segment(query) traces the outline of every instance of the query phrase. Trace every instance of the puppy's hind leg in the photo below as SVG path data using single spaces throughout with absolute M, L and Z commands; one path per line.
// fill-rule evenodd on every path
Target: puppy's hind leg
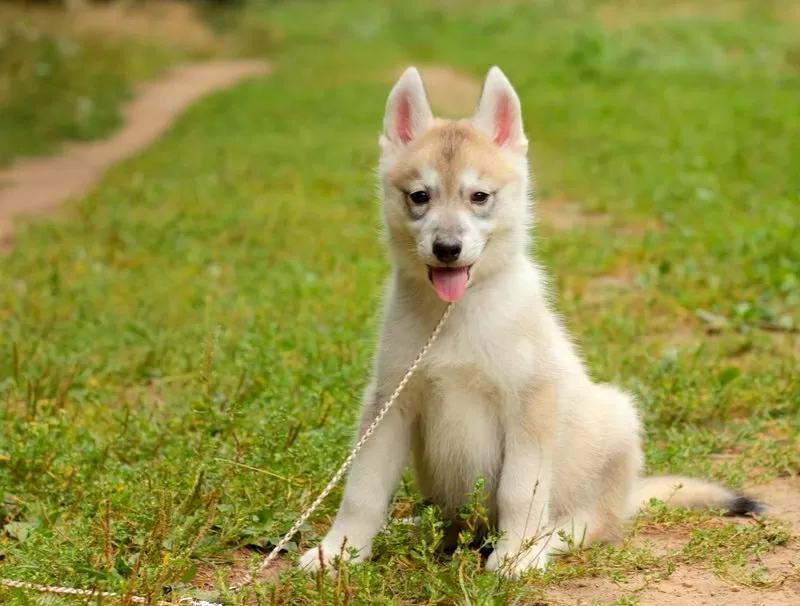
M 585 492 L 579 509 L 573 514 L 564 515 L 560 513 L 548 542 L 550 550 L 555 554 L 586 547 L 596 541 L 615 543 L 622 539 L 623 522 L 629 515 L 630 496 L 638 477 L 642 464 L 638 417 L 631 397 L 615 387 L 608 385 L 593 385 L 590 397 L 592 405 L 606 423 L 598 437 L 605 447 L 606 461 L 598 461 L 589 483 L 583 485 Z
M 597 540 L 610 543 L 618 542 L 622 537 L 623 522 L 630 516 L 630 497 L 643 466 L 643 456 L 641 448 L 640 422 L 631 396 L 612 386 L 606 385 L 597 385 L 598 399 L 607 409 L 607 413 L 614 422 L 611 433 L 611 453 L 601 472 L 596 522 L 587 538 L 590 543 Z

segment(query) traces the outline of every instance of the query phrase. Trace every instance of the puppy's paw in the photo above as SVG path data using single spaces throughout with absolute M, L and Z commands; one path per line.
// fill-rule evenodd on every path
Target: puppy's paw
M 308 550 L 300 557 L 298 564 L 298 568 L 307 572 L 310 574 L 314 574 L 322 568 L 325 567 L 330 571 L 328 556 L 322 544 L 316 547 Z
M 520 552 L 512 553 L 504 549 L 500 548 L 495 549 L 488 557 L 485 567 L 487 571 L 493 571 L 501 576 L 512 579 L 516 579 L 529 570 L 534 569 L 543 570 L 547 565 L 549 558 L 544 548 L 534 545 L 528 549 Z
M 364 561 L 369 557 L 371 550 L 371 543 L 363 547 L 354 556 L 351 549 L 346 548 L 342 554 L 342 541 L 333 541 L 326 537 L 320 545 L 305 552 L 300 558 L 298 564 L 298 568 L 312 575 L 324 567 L 331 574 L 336 573 L 332 566 L 333 562 L 336 557 L 342 556 L 345 561 L 352 563 L 359 563 Z

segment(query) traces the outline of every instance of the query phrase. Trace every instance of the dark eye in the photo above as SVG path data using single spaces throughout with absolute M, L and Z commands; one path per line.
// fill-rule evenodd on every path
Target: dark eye
M 471 196 L 471 202 L 478 204 L 482 204 L 486 202 L 489 198 L 489 194 L 485 192 L 479 192 L 474 192 Z
M 409 194 L 409 197 L 413 203 L 420 205 L 429 202 L 430 198 L 428 193 L 425 191 L 416 191 Z

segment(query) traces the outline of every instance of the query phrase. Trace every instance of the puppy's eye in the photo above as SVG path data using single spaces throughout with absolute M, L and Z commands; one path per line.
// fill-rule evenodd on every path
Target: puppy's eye
M 479 192 L 474 192 L 471 196 L 471 201 L 476 204 L 483 204 L 489 199 L 489 194 L 485 192 L 477 191 Z
M 421 205 L 427 203 L 430 199 L 429 194 L 425 191 L 416 191 L 409 194 L 409 199 L 415 204 Z

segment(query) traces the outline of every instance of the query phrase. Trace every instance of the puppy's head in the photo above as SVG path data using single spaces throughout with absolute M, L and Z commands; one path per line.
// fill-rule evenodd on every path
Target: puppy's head
M 420 74 L 413 66 L 405 71 L 389 94 L 381 139 L 380 180 L 384 219 L 390 246 L 399 269 L 414 278 L 428 281 L 443 301 L 455 301 L 461 297 L 469 285 L 499 270 L 526 248 L 530 212 L 526 137 L 523 132 L 519 98 L 500 68 L 494 67 L 488 72 L 475 115 L 469 119 L 454 121 L 435 119 L 431 111 Z

